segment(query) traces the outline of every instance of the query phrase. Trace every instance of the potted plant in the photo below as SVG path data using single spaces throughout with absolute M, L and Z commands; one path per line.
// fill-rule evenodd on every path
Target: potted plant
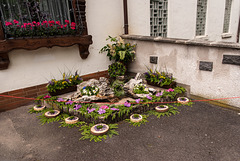
M 109 126 L 106 124 L 100 123 L 98 124 L 97 124 L 91 127 L 91 129 L 90 129 L 92 134 L 97 136 L 101 135 L 105 135 L 103 134 L 107 133 L 108 129 L 109 131 Z
M 172 74 L 171 74 L 167 72 L 160 72 L 156 70 L 154 72 L 153 70 L 148 68 L 148 71 L 144 73 L 145 77 L 146 80 L 149 85 L 157 86 L 159 87 L 169 89 L 167 88 L 172 88 L 176 87 L 176 83 L 175 80 L 174 82 L 175 78 L 173 78 Z
M 45 106 L 40 105 L 36 105 L 32 108 L 36 111 L 41 111 L 47 107 Z
M 101 49 L 100 52 L 100 53 L 107 52 L 107 56 L 108 56 L 110 61 L 113 60 L 116 62 L 121 62 L 125 65 L 126 65 L 131 61 L 133 61 L 135 57 L 135 53 L 134 49 L 136 45 L 132 45 L 129 43 L 125 43 L 123 39 L 122 38 L 116 39 L 118 38 L 109 36 L 107 39 L 107 40 L 111 39 L 109 40 L 113 43 L 112 44 L 108 44 Z
M 51 96 L 61 95 L 62 94 L 74 91 L 78 90 L 77 89 L 77 85 L 81 83 L 83 81 L 82 79 L 76 71 L 74 75 L 70 74 L 66 75 L 67 74 L 63 73 L 63 79 L 59 80 L 53 79 L 50 81 L 49 82 L 47 86 L 47 89 Z
M 183 104 L 187 104 L 189 101 L 190 100 L 186 97 L 178 97 L 177 100 L 177 102 Z
M 112 85 L 112 87 L 114 90 L 114 95 L 118 97 L 124 96 L 125 94 L 125 92 L 123 88 L 124 86 L 124 82 L 119 80 L 115 80 Z
M 57 116 L 61 113 L 60 112 L 59 110 L 49 110 L 51 111 L 47 111 L 45 114 L 46 117 L 48 118 L 52 118 Z
M 133 122 L 141 122 L 143 118 L 142 119 L 142 115 L 138 114 L 132 114 L 130 117 L 130 121 Z
M 109 64 L 108 71 L 109 77 L 114 79 L 120 76 L 124 76 L 126 71 L 126 67 L 120 62 L 116 62 L 114 63 L 110 65 Z
M 161 106 L 156 106 L 155 109 L 157 112 L 167 112 L 169 109 L 170 108 L 166 105 L 159 105 Z
M 78 122 L 79 118 L 75 116 L 72 116 L 65 118 L 65 123 L 68 124 L 74 124 Z

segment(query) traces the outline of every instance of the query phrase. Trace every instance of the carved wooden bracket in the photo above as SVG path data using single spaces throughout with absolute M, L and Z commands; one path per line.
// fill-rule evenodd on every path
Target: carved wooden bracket
M 9 56 L 8 58 L 8 53 L 0 53 L 0 70 L 7 69 L 10 63 Z
M 90 53 L 89 52 L 88 47 L 89 49 L 89 45 L 85 45 L 79 44 L 79 50 L 80 56 L 82 59 L 86 59 Z

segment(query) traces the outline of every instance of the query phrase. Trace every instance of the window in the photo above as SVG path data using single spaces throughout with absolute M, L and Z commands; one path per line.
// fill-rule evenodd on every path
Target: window
M 229 31 L 230 17 L 231 10 L 232 0 L 226 0 L 225 3 L 225 9 L 224 22 L 223 29 L 223 33 L 228 33 Z
M 207 0 L 198 0 L 197 3 L 197 12 L 196 27 L 196 36 L 200 36 L 205 35 L 205 30 L 206 20 L 207 4 Z
M 81 34 L 83 29 L 83 24 L 81 19 L 80 10 L 78 3 L 78 0 L 17 0 L 1 0 L 0 9 L 1 19 L 3 27 L 5 38 L 31 37 L 37 36 L 44 37 L 60 35 L 72 35 Z
M 151 36 L 156 36 L 167 37 L 167 26 L 168 8 L 168 0 L 150 0 L 150 22 L 151 32 Z

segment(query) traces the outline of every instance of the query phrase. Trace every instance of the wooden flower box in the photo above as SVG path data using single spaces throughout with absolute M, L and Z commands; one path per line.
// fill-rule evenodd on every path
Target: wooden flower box
M 67 93 L 77 91 L 77 86 L 75 85 L 76 86 L 71 86 L 67 88 L 60 90 L 56 90 L 56 92 L 49 92 L 50 95 L 53 96 L 61 95 Z
M 162 88 L 167 89 L 171 88 L 175 88 L 176 86 L 176 82 L 174 81 L 169 85 L 165 85 L 161 87 L 159 84 L 152 82 L 151 82 L 147 80 L 147 84 L 150 85 Z

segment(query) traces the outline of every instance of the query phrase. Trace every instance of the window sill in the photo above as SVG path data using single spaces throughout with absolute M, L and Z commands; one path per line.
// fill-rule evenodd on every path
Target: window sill
M 39 48 L 44 47 L 50 48 L 54 46 L 67 47 L 77 44 L 79 45 L 80 54 L 81 58 L 86 59 L 89 54 L 88 49 L 89 45 L 92 44 L 92 36 L 90 35 L 83 35 L 81 36 L 69 36 L 59 37 L 39 38 L 19 39 L 14 39 L 0 40 L 0 70 L 5 69 L 7 69 L 10 62 L 8 55 L 8 51 L 9 52 L 13 50 L 18 49 L 35 50 Z
M 222 39 L 231 38 L 232 36 L 232 34 L 230 33 L 224 33 L 221 35 Z
M 195 39 L 202 40 L 208 40 L 208 38 L 209 40 L 208 35 L 203 35 L 199 36 L 195 36 Z

